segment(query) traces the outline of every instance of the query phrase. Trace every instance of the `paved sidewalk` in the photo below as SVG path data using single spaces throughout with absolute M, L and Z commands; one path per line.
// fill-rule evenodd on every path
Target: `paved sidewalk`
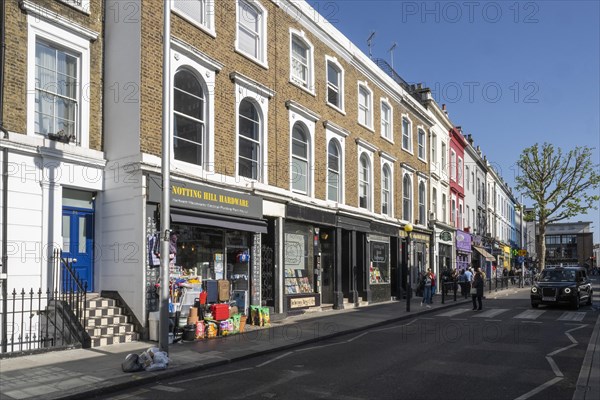
M 121 364 L 128 353 L 140 353 L 150 347 L 158 346 L 156 342 L 135 342 L 90 349 L 78 349 L 0 360 L 0 400 L 35 399 L 84 398 L 154 381 L 159 378 L 170 377 L 219 365 L 230 363 L 234 361 L 298 346 L 327 338 L 360 331 L 402 320 L 409 320 L 423 314 L 437 311 L 441 309 L 471 303 L 459 297 L 456 303 L 450 297 L 443 306 L 438 294 L 431 308 L 420 307 L 420 298 L 413 298 L 410 312 L 406 311 L 406 301 L 390 302 L 345 310 L 332 310 L 292 317 L 273 323 L 270 328 L 251 330 L 243 334 L 192 342 L 181 342 L 169 346 L 169 355 L 171 362 L 166 370 L 152 372 L 122 373 Z M 486 294 L 491 298 L 510 297 L 527 289 L 512 289 Z M 596 346 L 595 352 L 600 352 Z

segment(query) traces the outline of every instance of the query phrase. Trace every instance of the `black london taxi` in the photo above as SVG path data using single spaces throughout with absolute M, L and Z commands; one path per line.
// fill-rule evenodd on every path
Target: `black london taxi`
M 532 308 L 537 308 L 540 304 L 549 305 L 567 304 L 571 306 L 575 309 L 579 309 L 580 304 L 584 302 L 588 305 L 592 304 L 593 293 L 592 284 L 584 267 L 556 267 L 554 268 L 546 268 L 540 273 L 538 279 L 532 286 L 530 295 Z

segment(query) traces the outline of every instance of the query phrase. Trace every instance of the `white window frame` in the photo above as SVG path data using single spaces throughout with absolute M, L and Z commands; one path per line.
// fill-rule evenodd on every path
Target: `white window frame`
M 426 157 L 427 153 L 426 152 L 426 135 L 425 130 L 422 126 L 418 126 L 417 129 L 418 149 L 417 153 L 417 157 L 421 160 L 425 162 L 427 162 Z
M 441 159 L 440 172 L 446 179 L 448 178 L 448 174 L 449 168 L 447 160 L 448 160 L 448 147 L 446 142 L 442 140 L 441 147 Z
M 457 162 L 456 158 L 457 158 L 456 152 L 452 149 L 450 149 L 450 178 L 453 182 L 457 180 Z
M 407 153 L 413 154 L 413 144 L 412 129 L 413 123 L 408 114 L 402 114 L 401 123 L 402 138 L 402 142 L 401 146 L 403 150 L 409 152 Z M 408 123 L 407 133 L 405 130 L 405 121 Z M 407 139 L 407 146 L 405 146 L 405 136 Z
M 469 164 L 468 166 L 466 162 L 464 166 L 465 174 L 465 190 L 467 190 L 469 189 L 470 175 L 470 169 Z
M 294 102 L 288 101 L 286 104 L 288 108 L 288 118 L 289 124 L 288 128 L 289 136 L 289 158 L 288 163 L 289 167 L 289 175 L 290 191 L 302 195 L 310 197 L 314 197 L 314 176 L 315 144 L 315 137 L 316 123 L 318 116 L 302 106 Z M 292 140 L 293 128 L 298 123 L 304 125 L 309 148 L 308 151 L 309 158 L 308 163 L 307 177 L 308 185 L 306 192 L 298 191 L 293 189 L 292 151 Z
M 290 28 L 289 45 L 290 75 L 289 80 L 292 84 L 302 89 L 315 96 L 315 86 L 314 81 L 315 77 L 314 64 L 314 47 L 307 37 L 304 31 L 300 31 Z M 294 59 L 293 48 L 294 39 L 295 39 L 302 43 L 307 48 L 306 73 L 307 73 L 306 82 L 303 82 L 296 78 L 293 72 Z
M 91 88 L 90 75 L 90 59 L 91 55 L 90 46 L 90 38 L 75 34 L 73 30 L 67 30 L 46 21 L 32 14 L 27 16 L 28 31 L 27 58 L 27 136 L 46 137 L 46 135 L 35 133 L 35 126 L 36 64 L 36 42 L 41 40 L 66 51 L 78 55 L 78 80 L 76 122 L 75 144 L 83 148 L 89 148 L 90 122 L 90 101 L 86 101 L 85 94 Z
M 457 201 L 456 197 L 453 193 L 451 196 L 450 205 L 450 223 L 454 224 L 454 228 L 458 226 L 457 220 L 456 222 L 457 216 Z
M 325 58 L 325 64 L 326 82 L 325 95 L 326 103 L 331 107 L 345 115 L 345 70 L 335 57 L 331 57 L 326 55 Z M 328 90 L 331 85 L 329 83 L 329 62 L 337 69 L 339 74 L 338 85 L 338 92 L 339 106 L 329 102 Z
M 359 149 L 358 161 L 357 172 L 358 170 L 357 179 L 358 194 L 357 203 L 358 208 L 364 209 L 372 212 L 373 204 L 374 183 L 373 178 L 374 174 L 373 167 L 373 155 L 371 152 Z M 367 161 L 368 173 L 367 180 L 363 182 L 367 185 L 366 202 L 367 202 L 366 207 L 361 207 L 360 202 L 361 189 L 363 184 L 361 181 L 361 173 L 362 175 L 361 166 L 361 162 L 363 159 Z
M 380 104 L 380 113 L 381 137 L 389 142 L 394 143 L 393 134 L 393 108 L 390 102 L 386 99 L 382 97 Z M 386 107 L 388 111 L 388 118 L 386 121 L 384 118 Z
M 437 187 L 433 186 L 435 187 L 432 187 L 431 202 L 431 210 L 433 213 L 433 218 L 437 220 L 438 214 L 438 210 L 437 191 Z
M 57 0 L 60 2 L 65 4 L 86 14 L 89 15 L 91 14 L 90 4 L 90 0 Z
M 257 181 L 268 184 L 268 151 L 269 101 L 275 94 L 272 90 L 257 82 L 237 73 L 233 73 L 229 75 L 235 84 L 236 107 L 235 110 L 236 132 L 236 176 L 241 179 L 250 179 L 246 177 L 240 177 L 239 172 L 239 107 L 242 100 L 246 99 L 252 101 L 254 105 L 258 110 L 261 120 L 259 164 L 259 175 Z
M 328 158 L 328 149 L 329 143 L 333 140 L 337 141 L 338 145 L 338 149 L 340 152 L 340 156 L 339 186 L 339 198 L 337 203 L 341 204 L 345 204 L 345 163 L 346 159 L 345 154 L 345 140 L 349 133 L 348 131 L 338 126 L 328 122 L 325 124 L 326 140 L 326 146 L 325 151 Z M 327 201 L 330 201 L 327 192 L 326 197 Z
M 171 4 L 171 11 L 211 36 L 216 37 L 214 18 L 215 13 L 214 6 L 214 0 L 174 0 L 170 2 Z M 184 10 L 178 7 L 178 2 L 189 2 L 191 1 L 196 1 L 201 5 L 202 15 L 199 16 L 191 15 Z
M 442 221 L 445 223 L 449 222 L 448 221 L 447 217 L 448 217 L 447 213 L 448 203 L 448 195 L 447 197 L 446 193 L 442 193 Z
M 417 190 L 418 214 L 418 218 L 419 224 L 426 226 L 428 218 L 427 213 L 427 187 L 426 180 L 419 175 Z M 421 203 L 421 192 L 423 195 L 423 200 Z M 423 188 L 423 190 L 420 189 Z
M 215 112 L 214 97 L 215 90 L 216 74 L 223 66 L 216 64 L 207 56 L 192 48 L 186 46 L 184 43 L 172 40 L 171 43 L 171 54 L 170 58 L 171 66 L 171 89 L 170 93 L 171 97 L 171 108 L 170 112 L 172 117 L 174 102 L 174 76 L 180 69 L 185 68 L 192 72 L 199 81 L 203 88 L 205 95 L 205 135 L 203 145 L 204 149 L 203 154 L 204 159 L 201 165 L 192 164 L 175 159 L 173 148 L 171 148 L 171 161 L 173 169 L 178 169 L 183 172 L 204 177 L 212 175 L 214 171 L 215 126 L 214 123 Z M 170 129 L 171 138 L 173 138 L 173 124 L 171 124 Z M 173 147 L 173 140 L 171 140 L 171 147 Z
M 268 41 L 267 36 L 267 25 L 268 11 L 256 0 L 236 0 L 236 26 L 235 30 L 236 34 L 235 43 L 235 48 L 236 52 L 253 61 L 265 68 L 268 68 L 267 51 L 267 45 Z M 258 38 L 257 57 L 249 53 L 240 48 L 240 37 L 239 33 L 241 25 L 240 22 L 244 17 L 246 7 L 254 9 L 258 15 L 258 32 L 254 32 Z
M 342 153 L 341 146 L 338 140 L 334 138 L 327 141 L 327 148 L 326 152 L 327 156 L 327 164 L 326 187 L 326 200 L 331 202 L 338 203 L 342 203 L 342 183 L 341 185 L 342 177 L 342 159 L 341 155 Z M 329 152 L 331 146 L 334 146 L 338 153 L 338 161 L 337 171 L 332 172 L 337 175 L 337 184 L 335 195 L 336 199 L 332 199 L 330 198 L 332 186 L 330 184 L 330 176 L 333 174 L 329 171 L 332 171 L 330 163 L 330 150 Z
M 463 169 L 464 167 L 463 158 L 459 156 L 457 156 L 457 182 L 459 186 L 464 187 L 464 180 L 463 182 L 464 177 L 464 173 Z
M 391 161 L 387 159 L 382 156 L 381 161 L 381 214 L 390 217 L 394 217 L 394 165 Z M 384 184 L 384 170 L 387 170 L 389 173 L 388 201 L 387 208 L 388 206 L 388 213 L 383 213 Z
M 435 172 L 439 173 L 438 169 L 437 148 L 437 134 L 433 132 L 431 132 L 431 157 L 430 162 L 432 166 L 432 168 Z
M 408 222 L 413 223 L 414 207 L 414 174 L 406 170 L 403 170 L 401 184 L 402 182 L 402 218 Z M 404 182 L 407 177 L 410 179 L 410 191 L 407 196 L 405 188 Z M 408 200 L 408 209 L 409 215 L 407 216 L 405 212 L 405 201 Z
M 374 131 L 373 124 L 373 92 L 368 86 L 368 82 L 358 82 L 357 87 L 357 106 L 358 118 L 357 120 L 359 125 L 364 127 L 373 132 Z M 361 96 L 361 90 L 365 92 L 366 96 L 365 101 L 366 104 L 362 107 L 360 102 Z M 366 121 L 361 121 L 361 116 L 363 114 L 365 115 Z

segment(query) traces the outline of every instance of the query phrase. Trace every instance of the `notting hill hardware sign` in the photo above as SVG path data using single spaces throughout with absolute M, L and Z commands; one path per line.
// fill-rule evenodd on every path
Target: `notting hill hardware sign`
M 170 184 L 170 205 L 177 207 L 215 213 L 255 218 L 259 219 L 263 217 L 262 200 L 261 196 L 254 196 L 203 185 L 182 182 L 172 180 Z M 155 176 L 149 176 L 148 181 L 149 194 L 148 198 L 150 202 L 161 202 L 162 178 Z

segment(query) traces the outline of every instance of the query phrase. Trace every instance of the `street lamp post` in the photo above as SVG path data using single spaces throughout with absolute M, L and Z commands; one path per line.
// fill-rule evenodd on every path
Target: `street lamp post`
M 410 305 L 412 292 L 411 283 L 411 245 L 410 234 L 413 229 L 412 223 L 408 223 L 404 226 L 404 230 L 407 235 L 407 280 L 406 311 L 410 313 Z

